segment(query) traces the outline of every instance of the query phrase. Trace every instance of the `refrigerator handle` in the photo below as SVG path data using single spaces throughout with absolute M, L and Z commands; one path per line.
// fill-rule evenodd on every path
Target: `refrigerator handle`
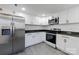
M 14 33 L 15 35 L 14 31 L 15 32 L 14 28 L 15 30 L 14 26 L 14 22 L 12 20 L 11 26 L 12 24 L 12 34 L 11 32 L 12 36 L 12 42 L 14 39 Z

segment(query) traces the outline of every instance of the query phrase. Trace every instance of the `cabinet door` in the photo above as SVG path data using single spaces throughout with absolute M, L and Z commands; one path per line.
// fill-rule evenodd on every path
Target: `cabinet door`
M 35 44 L 37 44 L 44 41 L 46 36 L 45 37 L 45 33 L 41 32 L 37 32 L 33 33 L 26 33 L 25 36 L 25 47 L 31 46 Z
M 79 20 L 79 8 L 72 8 L 71 10 L 70 8 L 68 15 L 68 19 L 70 23 L 79 22 L 78 18 Z
M 62 24 L 67 22 L 65 21 L 69 19 L 67 19 L 68 17 L 68 11 L 63 11 L 65 12 L 61 12 L 58 14 L 59 18 L 59 23 Z
M 31 40 L 31 41 L 33 45 L 36 44 L 37 44 L 43 41 L 43 39 L 45 36 L 43 35 L 46 35 L 42 32 L 35 32 L 37 33 L 32 33 Z
M 26 35 L 25 33 L 25 47 L 26 47 L 31 45 L 31 41 L 30 36 L 31 38 L 31 33 L 27 33 Z
M 79 38 L 75 37 L 73 37 L 69 36 L 71 37 L 67 40 L 66 47 L 66 51 L 71 54 L 79 54 L 79 45 L 78 47 L 79 42 Z
M 63 35 L 57 34 L 57 40 L 56 41 L 57 45 L 56 43 L 57 48 L 64 51 L 65 49 L 65 44 L 64 40 Z
M 79 43 L 79 37 L 75 37 L 64 35 L 57 34 L 57 42 L 56 40 L 57 44 L 58 45 L 56 45 L 58 49 L 59 49 L 69 54 L 74 54 L 79 55 L 79 45 L 78 47 Z

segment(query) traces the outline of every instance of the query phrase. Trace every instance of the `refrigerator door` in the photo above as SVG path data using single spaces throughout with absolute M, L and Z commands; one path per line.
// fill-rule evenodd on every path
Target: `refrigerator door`
M 24 18 L 17 17 L 13 17 L 14 26 L 13 27 L 14 31 L 13 29 L 13 41 L 12 39 L 13 46 L 12 44 L 13 48 L 13 53 L 16 53 L 25 49 L 25 23 Z
M 0 14 L 0 55 L 9 54 L 13 53 L 12 52 L 12 24 L 11 26 L 12 20 L 12 16 L 9 16 Z

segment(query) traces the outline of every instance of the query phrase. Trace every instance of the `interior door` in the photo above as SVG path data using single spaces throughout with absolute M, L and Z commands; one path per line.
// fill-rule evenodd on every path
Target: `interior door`
M 11 32 L 12 28 L 12 24 L 11 26 L 12 20 L 12 16 L 4 15 L 5 14 L 0 14 L 0 54 L 2 55 L 7 54 L 11 54 L 12 52 L 12 37 L 11 39 L 12 35 L 11 36 L 12 32 L 12 30 Z
M 13 42 L 12 40 L 13 46 L 13 53 L 14 53 L 24 50 L 25 46 L 25 23 L 24 18 L 18 17 L 13 17 L 13 23 L 14 21 L 13 30 Z

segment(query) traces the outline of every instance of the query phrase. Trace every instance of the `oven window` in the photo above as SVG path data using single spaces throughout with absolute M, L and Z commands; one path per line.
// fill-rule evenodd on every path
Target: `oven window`
M 46 34 L 46 40 L 52 43 L 56 44 L 56 35 Z
M 51 35 L 47 35 L 47 40 L 53 39 L 53 36 Z

